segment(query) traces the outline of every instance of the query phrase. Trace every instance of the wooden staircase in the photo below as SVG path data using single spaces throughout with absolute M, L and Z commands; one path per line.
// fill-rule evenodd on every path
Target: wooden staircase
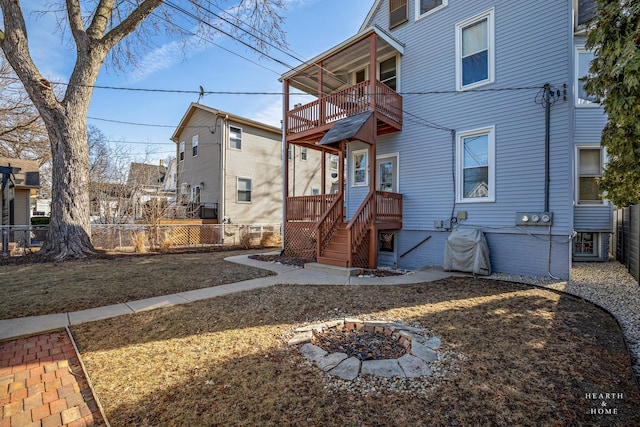
M 349 237 L 347 228 L 347 224 L 343 222 L 339 224 L 335 232 L 326 247 L 322 250 L 322 254 L 317 257 L 317 263 L 343 267 L 348 267 L 349 253 L 348 255 L 349 247 L 348 241 Z

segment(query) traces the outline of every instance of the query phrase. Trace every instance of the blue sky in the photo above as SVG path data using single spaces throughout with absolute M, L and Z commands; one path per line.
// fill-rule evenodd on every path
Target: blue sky
M 288 69 L 284 66 L 254 53 L 244 46 L 224 35 L 214 37 L 214 43 L 261 64 L 259 66 L 213 45 L 191 42 L 185 52 L 176 40 L 159 40 L 156 46 L 139 60 L 143 67 L 120 72 L 103 67 L 96 86 L 197 91 L 201 85 L 207 91 L 262 92 L 279 92 L 283 89 L 277 78 Z M 198 100 L 198 95 L 114 90 L 96 88 L 89 111 L 88 123 L 101 129 L 108 137 L 112 145 L 123 144 L 138 153 L 152 152 L 147 161 L 154 162 L 175 153 L 175 146 L 169 139 L 190 103 Z M 309 59 L 343 41 L 356 33 L 375 0 L 285 0 L 288 9 L 284 12 L 284 28 L 289 48 L 305 59 Z M 32 54 L 43 75 L 53 81 L 67 81 L 75 59 L 73 46 L 59 35 L 54 35 L 55 22 L 52 16 L 45 15 L 28 24 Z M 277 126 L 281 117 L 281 95 L 226 95 L 210 94 L 201 99 L 202 104 Z M 24 9 L 31 22 L 36 18 L 27 11 L 41 8 L 42 0 L 24 0 Z M 279 52 L 272 50 L 273 55 L 287 63 L 296 66 L 300 63 Z M 151 124 L 160 126 L 138 126 L 115 122 Z M 195 23 L 184 20 L 181 25 L 195 27 Z

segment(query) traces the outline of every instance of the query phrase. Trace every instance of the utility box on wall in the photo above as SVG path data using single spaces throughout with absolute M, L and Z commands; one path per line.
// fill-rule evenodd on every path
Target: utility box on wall
M 552 212 L 516 212 L 516 226 L 548 226 L 552 225 L 553 216 Z

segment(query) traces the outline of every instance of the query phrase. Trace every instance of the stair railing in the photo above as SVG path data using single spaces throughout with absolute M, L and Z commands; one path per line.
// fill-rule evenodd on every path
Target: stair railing
M 316 256 L 318 257 L 322 256 L 324 250 L 327 246 L 342 220 L 343 214 L 343 195 L 341 192 L 331 204 L 316 224 Z
M 370 191 L 356 212 L 347 226 L 349 251 L 349 266 L 353 266 L 354 256 L 358 251 L 368 232 L 373 224 L 375 214 L 373 206 L 375 191 Z

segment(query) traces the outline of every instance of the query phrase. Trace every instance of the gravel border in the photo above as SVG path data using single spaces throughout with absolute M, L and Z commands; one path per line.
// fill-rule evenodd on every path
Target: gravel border
M 628 272 L 625 266 L 619 262 L 611 260 L 607 262 L 587 262 L 573 263 L 570 281 L 561 281 L 548 277 L 537 277 L 510 275 L 501 273 L 495 273 L 485 278 L 491 279 L 511 281 L 529 284 L 563 292 L 577 296 L 593 303 L 608 311 L 620 323 L 631 356 L 632 368 L 636 378 L 636 382 L 640 388 L 640 285 Z

